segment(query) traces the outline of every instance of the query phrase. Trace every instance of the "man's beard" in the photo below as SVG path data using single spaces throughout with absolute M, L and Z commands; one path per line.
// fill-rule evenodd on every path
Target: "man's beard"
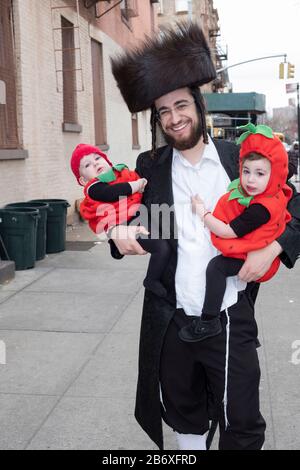
M 203 133 L 200 122 L 199 120 L 197 124 L 195 127 L 192 127 L 190 135 L 185 139 L 178 139 L 178 140 L 174 137 L 171 136 L 167 133 L 161 128 L 162 133 L 167 144 L 172 147 L 178 149 L 176 150 L 182 151 L 190 149 L 197 145 Z

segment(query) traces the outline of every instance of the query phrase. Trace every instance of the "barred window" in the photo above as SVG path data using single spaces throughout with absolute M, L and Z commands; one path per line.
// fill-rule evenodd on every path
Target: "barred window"
M 176 12 L 187 12 L 188 10 L 188 0 L 175 0 L 175 8 Z
M 0 114 L 0 149 L 15 149 L 20 147 L 18 138 L 17 117 L 16 86 L 15 53 L 14 53 L 12 5 L 11 0 L 1 0 L 0 5 L 0 81 L 1 85 Z
M 95 135 L 95 142 L 97 146 L 107 145 L 106 124 L 105 92 L 104 87 L 103 62 L 103 55 L 102 44 L 92 39 L 91 41 L 92 63 L 93 87 L 94 109 Z
M 163 14 L 164 12 L 163 0 L 159 0 L 158 10 L 158 14 Z
M 76 57 L 75 52 L 74 29 L 74 25 L 69 21 L 63 17 L 61 17 L 62 45 L 62 59 L 63 81 L 63 122 L 66 123 L 77 124 L 77 103 L 76 80 Z

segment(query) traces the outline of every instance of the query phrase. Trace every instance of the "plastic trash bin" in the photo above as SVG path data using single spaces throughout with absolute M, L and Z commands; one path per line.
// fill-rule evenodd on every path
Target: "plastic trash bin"
M 37 226 L 39 215 L 39 211 L 36 209 L 27 208 L 4 208 L 0 209 L 0 233 L 10 260 L 15 260 L 16 270 L 22 270 L 34 267 L 36 258 L 36 246 Z
M 67 200 L 59 199 L 37 199 L 29 201 L 30 202 L 46 203 L 49 205 L 48 210 L 47 218 L 46 239 L 46 253 L 55 253 L 60 252 L 65 250 L 66 236 L 66 229 L 67 209 L 70 205 Z
M 36 249 L 36 260 L 38 261 L 44 259 L 46 254 L 46 239 L 47 217 L 48 210 L 49 205 L 47 203 L 35 202 L 14 202 L 16 203 L 11 203 L 5 206 L 5 208 L 12 208 L 16 207 L 21 208 L 33 208 L 39 211 L 40 217 L 38 220 L 37 228 Z

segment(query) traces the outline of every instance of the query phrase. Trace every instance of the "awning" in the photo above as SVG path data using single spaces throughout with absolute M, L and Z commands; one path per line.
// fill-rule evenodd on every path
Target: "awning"
M 244 113 L 258 114 L 262 114 L 266 112 L 265 106 L 266 102 L 266 98 L 264 94 L 260 94 L 253 92 L 248 93 L 202 93 L 206 103 L 207 113 L 221 113 L 228 114 L 232 116 L 237 115 Z

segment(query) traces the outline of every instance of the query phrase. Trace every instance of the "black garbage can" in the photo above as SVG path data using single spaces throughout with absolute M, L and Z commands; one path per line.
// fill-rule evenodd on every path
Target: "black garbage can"
M 47 210 L 49 206 L 47 203 L 35 202 L 14 202 L 16 203 L 11 203 L 5 206 L 5 208 L 11 208 L 15 207 L 24 208 L 28 207 L 29 208 L 33 208 L 39 211 L 40 216 L 38 219 L 37 229 L 36 248 L 36 260 L 38 261 L 44 259 L 46 254 L 46 239 L 47 217 Z
M 27 202 L 47 203 L 49 206 L 47 210 L 48 212 L 47 217 L 46 240 L 46 253 L 55 253 L 60 252 L 65 250 L 66 236 L 66 231 L 67 209 L 70 205 L 67 200 L 59 199 L 36 199 Z
M 10 260 L 15 260 L 16 270 L 22 270 L 34 267 L 36 258 L 36 247 L 37 225 L 39 216 L 39 212 L 37 209 L 29 208 L 2 208 L 0 211 L 0 233 Z

